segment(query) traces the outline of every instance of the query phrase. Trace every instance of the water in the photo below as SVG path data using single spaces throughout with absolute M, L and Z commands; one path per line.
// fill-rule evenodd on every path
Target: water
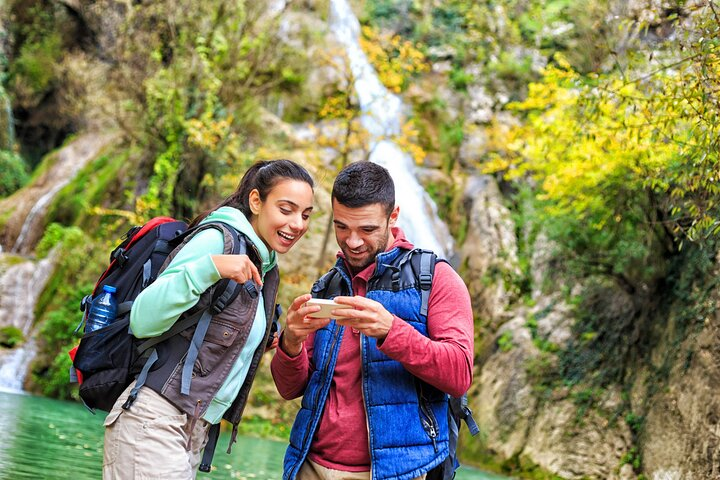
M 87 333 L 106 327 L 115 321 L 117 309 L 117 301 L 115 295 L 116 289 L 114 286 L 104 285 L 102 291 L 92 302 L 90 306 L 84 331 Z
M 91 415 L 82 405 L 21 394 L 0 393 L 0 431 L 2 435 L 0 442 L 0 479 L 7 480 L 26 479 L 79 480 L 100 479 L 102 468 L 103 414 Z M 236 479 L 277 480 L 282 477 L 282 464 L 286 443 L 249 437 L 239 437 L 231 455 L 224 454 L 228 441 L 228 433 L 224 432 L 219 441 L 214 463 L 215 470 L 209 474 L 198 474 L 199 479 L 215 480 Z M 458 472 L 457 480 L 489 480 L 506 478 L 463 467 Z
M 355 88 L 363 115 L 360 120 L 370 135 L 370 160 L 387 168 L 394 180 L 396 191 L 396 204 L 400 206 L 400 217 L 398 223 L 405 232 L 409 240 L 417 246 L 432 250 L 444 258 L 449 258 L 453 254 L 454 243 L 446 225 L 438 218 L 436 206 L 415 176 L 415 165 L 410 155 L 402 150 L 392 139 L 400 134 L 404 107 L 399 97 L 391 93 L 384 87 L 359 44 L 359 23 L 346 0 L 332 0 L 330 7 L 330 28 L 344 47 L 350 60 L 350 68 L 355 78 Z

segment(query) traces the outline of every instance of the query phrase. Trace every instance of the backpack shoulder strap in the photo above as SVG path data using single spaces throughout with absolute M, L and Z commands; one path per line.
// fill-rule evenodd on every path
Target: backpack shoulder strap
M 421 314 L 427 317 L 429 299 L 435 265 L 437 257 L 434 253 L 426 250 L 420 250 L 420 270 L 418 274 L 418 279 L 421 292 Z
M 312 296 L 316 298 L 334 298 L 335 296 L 342 295 L 345 293 L 343 286 L 343 277 L 338 268 L 334 266 L 314 283 L 311 290 Z
M 427 316 L 428 312 L 428 306 L 436 262 L 445 260 L 438 259 L 435 253 L 429 250 L 417 248 L 408 251 L 401 255 L 396 259 L 397 271 L 393 273 L 393 278 L 400 278 L 402 270 L 405 268 L 411 267 L 421 292 L 421 307 L 420 312 L 423 316 Z
M 473 416 L 473 412 L 469 407 L 467 393 L 466 393 L 459 397 L 450 397 L 449 404 L 450 411 L 454 418 L 462 419 L 467 425 L 472 436 L 476 436 L 480 430 Z

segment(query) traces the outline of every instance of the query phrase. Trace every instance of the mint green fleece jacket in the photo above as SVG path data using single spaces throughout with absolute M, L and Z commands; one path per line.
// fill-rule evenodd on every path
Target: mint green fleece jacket
M 139 338 L 147 338 L 157 336 L 170 329 L 181 314 L 196 304 L 204 291 L 222 278 L 210 256 L 223 253 L 224 247 L 223 235 L 219 230 L 208 229 L 194 236 L 178 253 L 168 266 L 149 287 L 139 294 L 132 306 L 130 324 L 133 334 Z M 211 423 L 218 423 L 237 395 L 247 375 L 253 353 L 260 343 L 264 335 L 266 324 L 263 296 L 259 295 L 260 301 L 247 342 L 228 376 L 202 418 Z M 256 233 L 245 216 L 237 209 L 230 207 L 221 207 L 206 217 L 201 223 L 212 221 L 222 221 L 231 225 L 246 235 L 259 252 L 262 260 L 262 276 L 276 265 L 276 253 L 269 250 Z

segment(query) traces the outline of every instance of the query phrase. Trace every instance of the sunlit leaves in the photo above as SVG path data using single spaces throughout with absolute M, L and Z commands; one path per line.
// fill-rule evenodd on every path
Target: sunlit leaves
M 717 41 L 709 42 L 703 32 L 719 28 L 716 17 L 697 16 L 690 32 L 684 36 L 683 51 L 659 66 L 636 65 L 632 70 L 585 76 L 576 72 L 559 56 L 555 65 L 546 69 L 541 81 L 529 85 L 527 100 L 508 106 L 525 119 L 523 124 L 506 132 L 504 136 L 506 147 L 493 151 L 483 166 L 486 172 L 503 172 L 507 179 L 531 179 L 536 187 L 542 215 L 553 225 L 564 222 L 578 230 L 564 232 L 560 238 L 567 245 L 578 246 L 577 239 L 585 237 L 580 253 L 586 260 L 604 249 L 609 261 L 616 265 L 633 257 L 640 262 L 659 244 L 668 249 L 666 239 L 678 246 L 684 237 L 698 242 L 720 233 L 720 168 L 719 151 L 720 105 L 716 99 L 720 76 Z
M 429 68 L 422 51 L 411 42 L 403 39 L 398 35 L 385 32 L 379 32 L 369 26 L 363 26 L 360 43 L 370 62 L 375 68 L 382 83 L 390 90 L 396 93 L 404 91 L 413 75 L 429 70 Z

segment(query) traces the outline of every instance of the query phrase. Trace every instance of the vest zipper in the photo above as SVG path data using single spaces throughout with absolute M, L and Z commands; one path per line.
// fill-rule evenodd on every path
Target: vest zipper
M 336 345 L 339 338 L 339 331 L 345 327 L 339 327 L 335 323 L 335 330 L 333 333 L 333 340 L 330 349 L 330 353 L 327 357 L 322 367 L 321 372 L 320 378 L 324 378 L 326 373 Z M 302 444 L 304 450 L 311 429 L 307 428 L 304 436 Z M 313 405 L 317 406 L 320 394 L 320 388 L 316 392 L 314 400 Z M 322 410 L 319 414 L 322 415 Z
M 363 347 L 363 343 L 365 336 L 364 334 L 360 333 L 359 344 L 360 348 L 361 370 L 361 389 L 363 401 L 363 407 L 365 411 L 366 415 L 366 428 L 368 440 L 368 451 L 370 459 L 370 479 L 372 480 L 373 476 L 372 447 L 371 443 L 369 418 L 367 406 L 367 402 L 366 393 L 364 388 L 365 378 L 366 373 L 364 367 Z
M 426 400 L 422 393 L 422 389 L 420 389 L 419 402 L 421 413 L 421 422 L 424 429 L 432 441 L 435 452 L 437 453 L 438 449 L 436 441 L 439 429 L 437 420 L 431 407 Z

